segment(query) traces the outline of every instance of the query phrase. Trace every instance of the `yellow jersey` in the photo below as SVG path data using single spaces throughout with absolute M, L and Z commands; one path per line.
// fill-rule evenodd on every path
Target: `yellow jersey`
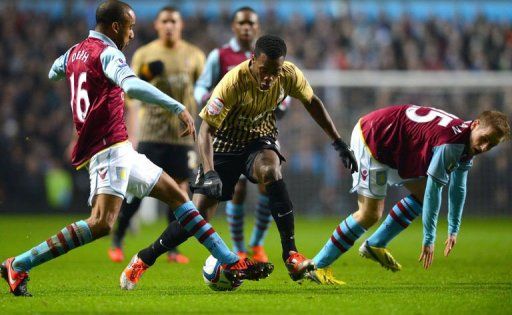
M 304 103 L 310 103 L 313 96 L 313 90 L 300 69 L 290 62 L 285 61 L 281 72 L 269 90 L 260 90 L 256 79 L 250 71 L 249 66 L 251 61 L 247 60 L 234 68 L 226 74 L 216 86 L 207 104 L 199 114 L 203 120 L 216 129 L 213 141 L 214 152 L 242 152 L 250 142 L 260 137 L 270 137 L 276 140 L 278 132 L 274 110 L 288 95 L 298 99 Z
M 142 65 L 159 60 L 163 62 L 164 66 L 164 72 L 161 76 L 157 76 L 150 82 L 158 88 L 184 105 L 194 118 L 197 114 L 197 105 L 193 96 L 193 90 L 195 82 L 202 72 L 205 61 L 205 55 L 199 48 L 183 40 L 177 46 L 170 48 L 163 45 L 158 40 L 154 40 L 146 45 L 142 46 L 135 51 L 132 60 L 132 68 L 138 76 L 141 70 Z M 192 145 L 194 140 L 190 137 L 180 138 L 179 136 L 181 128 L 179 118 L 166 110 L 158 106 L 144 104 L 141 115 L 139 135 L 139 141 L 144 142 L 152 142 L 165 143 L 179 145 Z

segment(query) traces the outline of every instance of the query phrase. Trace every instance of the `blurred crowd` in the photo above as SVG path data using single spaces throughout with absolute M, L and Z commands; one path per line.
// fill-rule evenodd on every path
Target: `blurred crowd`
M 70 114 L 68 90 L 64 82 L 54 83 L 47 80 L 47 73 L 54 59 L 75 43 L 83 39 L 92 25 L 90 16 L 71 16 L 54 20 L 42 12 L 20 11 L 14 6 L 4 6 L 0 11 L 0 139 L 0 211 L 12 211 L 56 208 L 61 209 L 85 210 L 89 186 L 87 172 L 74 172 L 69 165 L 69 158 L 66 152 L 73 128 Z M 383 13 L 376 18 L 360 15 L 344 15 L 337 19 L 319 13 L 311 22 L 296 14 L 284 24 L 271 10 L 261 16 L 262 32 L 282 35 L 288 44 L 288 58 L 305 69 L 436 70 L 512 70 L 512 23 L 493 22 L 480 15 L 472 20 L 455 19 L 446 20 L 433 18 L 418 21 L 407 15 L 392 20 Z M 301 110 L 293 109 L 281 124 L 281 140 L 288 158 L 287 171 L 293 196 L 306 212 L 339 212 L 339 203 L 345 201 L 350 184 L 349 175 L 341 168 L 327 141 L 318 141 L 318 129 Z M 415 91 L 394 89 L 320 89 L 316 92 L 324 97 L 335 120 L 347 138 L 358 117 L 374 108 L 395 103 L 414 103 L 424 105 L 436 105 L 463 117 L 469 119 L 483 109 L 496 108 L 511 113 L 511 91 L 496 89 L 482 91 L 448 90 Z M 484 207 L 503 214 L 509 202 L 510 180 L 505 180 L 511 171 L 505 155 L 510 155 L 510 144 L 505 149 L 475 165 L 473 180 L 477 179 L 473 194 L 487 195 L 475 209 Z M 185 18 L 184 38 L 203 49 L 207 53 L 230 38 L 229 12 L 224 12 L 216 21 L 199 13 Z M 155 38 L 151 20 L 139 20 L 135 30 L 136 38 L 125 53 L 129 60 L 135 48 Z M 317 199 L 300 192 L 309 187 L 319 191 Z M 489 192 L 482 186 L 497 187 Z

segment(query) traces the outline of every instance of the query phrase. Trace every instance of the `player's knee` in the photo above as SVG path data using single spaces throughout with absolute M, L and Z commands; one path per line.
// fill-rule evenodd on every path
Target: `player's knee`
M 368 226 L 372 226 L 373 225 L 379 221 L 381 217 L 381 213 L 377 211 L 369 211 L 363 213 L 363 218 L 366 223 Z
M 266 185 L 281 179 L 282 177 L 281 171 L 280 168 L 273 165 L 265 165 L 260 167 L 259 176 L 259 182 L 262 183 Z
M 114 224 L 115 224 L 115 220 L 110 220 L 107 218 L 98 218 L 92 217 L 87 220 L 87 222 L 93 234 L 96 238 L 102 237 L 108 235 L 113 228 Z

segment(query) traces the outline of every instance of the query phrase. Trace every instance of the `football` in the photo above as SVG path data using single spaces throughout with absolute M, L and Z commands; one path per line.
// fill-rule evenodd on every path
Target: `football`
M 206 260 L 203 267 L 203 278 L 205 282 L 208 287 L 215 291 L 233 291 L 237 289 L 243 283 L 240 280 L 232 281 L 227 278 L 223 270 L 221 263 L 214 257 L 211 254 Z

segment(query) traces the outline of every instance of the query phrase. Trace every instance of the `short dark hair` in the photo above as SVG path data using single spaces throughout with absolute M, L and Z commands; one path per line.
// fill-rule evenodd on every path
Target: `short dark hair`
M 283 39 L 278 36 L 274 35 L 262 35 L 256 42 L 254 53 L 256 58 L 262 53 L 266 54 L 270 59 L 277 59 L 281 57 L 285 57 L 287 52 L 287 48 L 285 43 Z
M 177 7 L 169 5 L 168 6 L 162 7 L 157 13 L 155 19 L 159 19 L 158 18 L 162 12 L 168 11 L 169 12 L 177 12 L 181 14 L 180 10 Z
M 257 14 L 257 13 L 252 7 L 248 6 L 244 6 L 237 9 L 237 10 L 232 13 L 231 18 L 231 22 L 234 22 L 235 19 L 237 14 L 240 12 L 244 11 L 248 11 L 252 13 Z
M 103 1 L 97 8 L 96 13 L 96 24 L 110 25 L 114 22 L 120 22 L 122 23 L 127 21 L 128 11 L 132 10 L 131 6 L 121 1 L 113 0 Z

